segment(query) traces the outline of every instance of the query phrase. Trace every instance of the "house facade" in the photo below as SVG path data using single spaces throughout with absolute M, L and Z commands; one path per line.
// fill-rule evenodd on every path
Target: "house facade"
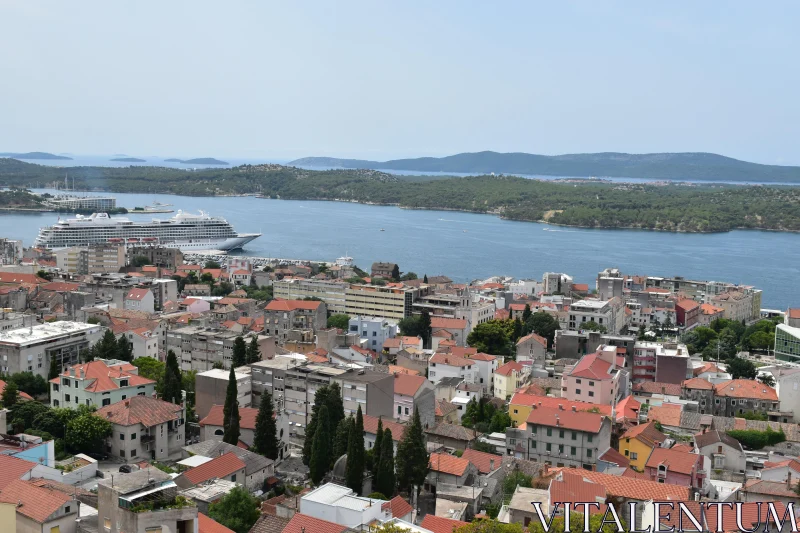
M 50 406 L 57 407 L 76 408 L 80 405 L 103 407 L 137 396 L 153 397 L 155 390 L 156 382 L 138 375 L 138 369 L 128 362 L 96 360 L 88 363 L 76 365 L 66 370 L 56 378 L 50 380 Z

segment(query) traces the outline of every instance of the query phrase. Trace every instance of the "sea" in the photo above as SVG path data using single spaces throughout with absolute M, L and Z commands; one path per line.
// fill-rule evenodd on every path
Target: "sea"
M 693 234 L 621 229 L 617 230 L 566 228 L 537 223 L 504 220 L 496 216 L 452 211 L 416 210 L 342 202 L 277 200 L 251 197 L 195 197 L 114 193 L 119 207 L 149 206 L 155 201 L 173 205 L 172 209 L 195 212 L 199 210 L 226 218 L 238 232 L 261 232 L 262 236 L 248 244 L 242 255 L 278 258 L 332 261 L 348 254 L 357 264 L 368 271 L 372 261 L 395 261 L 403 272 L 432 275 L 445 275 L 461 283 L 496 275 L 541 279 L 543 272 L 564 272 L 593 287 L 598 272 L 610 266 L 632 275 L 675 276 L 755 286 L 763 290 L 762 307 L 785 310 L 800 303 L 800 234 L 751 230 L 709 234 Z M 31 246 L 40 228 L 57 222 L 58 213 L 0 213 L 0 237 L 23 240 L 25 246 Z M 132 219 L 167 218 L 173 214 L 126 215 Z

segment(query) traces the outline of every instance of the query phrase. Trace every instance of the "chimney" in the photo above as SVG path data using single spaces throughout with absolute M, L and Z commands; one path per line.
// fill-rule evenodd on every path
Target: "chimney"
M 564 404 L 559 404 L 558 407 L 558 409 L 562 411 L 564 410 L 563 405 Z
M 790 490 L 792 489 L 792 478 L 791 471 L 789 471 L 787 477 L 787 489 Z
M 574 404 L 572 407 L 572 412 L 577 412 L 576 406 Z
M 494 459 L 490 459 L 490 471 L 494 471 L 495 462 Z

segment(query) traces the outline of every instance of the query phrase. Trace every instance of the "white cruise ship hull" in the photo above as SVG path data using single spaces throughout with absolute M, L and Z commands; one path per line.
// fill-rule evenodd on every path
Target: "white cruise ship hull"
M 241 234 L 236 237 L 230 238 L 223 240 L 215 240 L 211 239 L 207 240 L 199 239 L 186 242 L 178 241 L 173 242 L 159 243 L 159 245 L 169 248 L 177 248 L 183 251 L 214 250 L 227 251 L 242 249 L 244 245 L 261 236 L 261 234 Z

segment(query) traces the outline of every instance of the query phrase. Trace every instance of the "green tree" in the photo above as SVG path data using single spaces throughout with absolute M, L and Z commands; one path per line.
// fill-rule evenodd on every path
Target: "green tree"
M 234 341 L 232 353 L 232 359 L 231 366 L 237 368 L 245 365 L 247 361 L 247 346 L 242 336 L 237 336 Z
M 758 381 L 761 383 L 770 387 L 775 387 L 776 383 L 774 376 L 770 374 L 765 373 L 758 376 Z
M 359 404 L 357 412 L 355 424 L 350 436 L 348 446 L 348 453 L 345 476 L 346 480 L 345 484 L 355 492 L 360 495 L 363 488 L 365 461 L 364 434 L 363 415 Z
M 511 342 L 510 337 L 505 327 L 501 320 L 490 320 L 474 327 L 467 338 L 467 343 L 481 352 L 496 355 L 501 355 L 506 356 L 511 354 Z
M 12 426 L 22 426 L 22 431 L 28 428 L 33 428 L 36 417 L 49 411 L 51 407 L 36 401 L 18 401 L 14 406 L 9 418 L 12 422 Z
M 176 355 L 172 350 L 168 350 L 166 363 L 163 376 L 162 396 L 162 400 L 176 404 L 180 404 L 182 400 L 182 387 L 181 373 Z
M 422 333 L 421 316 L 412 316 L 400 320 L 398 323 L 401 335 L 413 337 L 420 337 Z
M 422 338 L 424 347 L 430 347 L 431 343 L 432 331 L 431 318 L 429 313 L 427 310 L 423 310 L 420 316 L 419 323 L 420 331 L 420 335 Z
M 383 493 L 389 498 L 393 497 L 396 491 L 396 480 L 394 454 L 394 445 L 391 431 L 388 427 L 384 432 L 381 444 L 376 481 L 378 491 Z
M 42 412 L 34 417 L 31 426 L 41 431 L 45 431 L 51 434 L 58 439 L 63 439 L 65 427 L 70 421 L 78 416 L 77 410 L 66 408 L 53 408 Z
M 261 360 L 261 355 L 259 347 L 257 337 L 252 335 L 250 342 L 247 347 L 246 358 L 246 363 L 249 364 L 255 363 Z
M 766 351 L 774 347 L 775 341 L 775 334 L 763 331 L 757 331 L 748 337 L 747 340 L 748 345 L 751 350 L 760 351 Z
M 139 375 L 156 382 L 156 390 L 160 392 L 163 390 L 163 384 L 166 368 L 166 364 L 152 357 L 140 357 L 132 361 L 132 364 L 138 368 L 138 373 Z
M 424 274 L 423 282 L 424 284 L 428 284 L 429 283 L 428 279 L 427 274 Z
M 337 427 L 334 439 L 333 456 L 333 461 L 338 460 L 343 455 L 347 454 L 350 433 L 355 425 L 354 417 L 350 416 L 340 421 Z
M 346 314 L 338 313 L 336 314 L 332 314 L 327 320 L 327 328 L 337 328 L 348 332 L 350 316 Z
M 533 477 L 520 471 L 513 471 L 507 475 L 503 483 L 503 492 L 506 498 L 510 501 L 511 496 L 514 493 L 517 486 L 528 488 L 532 488 Z
M 117 340 L 117 358 L 120 360 L 130 362 L 133 358 L 133 345 L 129 341 L 123 333 Z
M 415 406 L 412 422 L 405 431 L 403 438 L 399 443 L 396 464 L 397 483 L 400 489 L 410 491 L 413 485 L 421 487 L 428 472 L 428 464 L 429 458 L 426 448 L 422 425 L 418 410 Z
M 280 446 L 277 431 L 273 401 L 271 393 L 265 391 L 262 396 L 256 421 L 253 443 L 253 447 L 256 452 L 272 460 L 277 460 L 279 456 Z
M 52 281 L 53 277 L 53 275 L 52 274 L 48 272 L 43 270 L 39 270 L 36 274 L 37 277 L 44 279 L 48 281 Z
M 57 359 L 55 355 L 50 355 L 50 364 L 48 374 L 48 381 L 57 378 L 60 374 L 61 370 Z
M 200 275 L 200 281 L 204 283 L 209 284 L 212 289 L 214 284 L 214 279 L 212 274 L 207 272 Z
M 107 329 L 101 339 L 96 346 L 97 350 L 96 356 L 105 359 L 119 359 L 117 339 L 111 329 Z
M 315 485 L 318 485 L 330 468 L 331 460 L 331 447 L 330 449 L 331 438 L 327 404 L 323 405 L 319 412 L 319 418 L 313 439 L 311 460 L 309 465 L 310 471 L 310 478 Z
M 6 384 L 1 396 L 2 406 L 7 409 L 13 409 L 16 404 L 19 400 L 19 394 L 17 386 L 12 382 Z
M 558 320 L 549 313 L 544 311 L 537 311 L 531 316 L 529 320 L 525 322 L 527 332 L 533 332 L 547 339 L 548 341 L 548 349 L 552 349 L 555 332 L 560 329 Z
M 727 366 L 727 370 L 731 375 L 733 379 L 748 379 L 752 380 L 756 378 L 757 374 L 757 370 L 754 363 L 748 360 L 737 357 L 735 357 L 728 362 Z
M 210 505 L 208 515 L 212 519 L 237 533 L 248 533 L 260 516 L 260 502 L 254 497 L 244 488 L 240 486 L 236 486 L 227 494 L 217 502 Z
M 409 272 L 404 274 L 400 277 L 400 281 L 402 281 L 417 280 L 418 278 L 417 274 L 413 272 Z
M 479 519 L 466 525 L 454 528 L 453 533 L 523 533 L 523 528 L 521 523 L 504 523 L 491 519 Z M 564 530 L 550 529 L 554 533 Z M 581 518 L 580 525 L 584 524 Z
M 608 332 L 605 326 L 593 321 L 587 321 L 580 324 L 580 328 L 587 331 L 593 331 L 603 333 L 603 334 Z
M 498 454 L 495 446 L 484 441 L 476 439 L 471 443 L 470 448 L 475 449 L 473 450 L 480 451 L 485 453 Z
M 225 401 L 223 408 L 223 422 L 224 430 L 223 441 L 229 444 L 237 445 L 240 437 L 240 419 L 239 408 L 237 400 L 238 392 L 235 373 L 233 365 L 231 365 Z
M 213 296 L 226 296 L 232 292 L 235 288 L 233 284 L 229 282 L 223 281 L 218 284 L 217 286 L 212 289 L 211 294 Z
M 698 326 L 685 334 L 683 340 L 685 342 L 690 353 L 702 353 L 709 344 L 718 337 L 717 332 L 713 329 L 706 326 Z
M 525 306 L 522 316 L 522 322 L 527 323 L 531 318 L 533 313 L 532 312 L 529 304 L 526 303 Z
M 17 387 L 19 391 L 24 392 L 32 396 L 37 396 L 42 395 L 48 392 L 49 386 L 42 376 L 36 374 L 36 375 L 29 371 L 26 371 L 13 374 L 6 379 L 7 382 L 13 382 Z
M 381 442 L 383 438 L 383 430 L 382 417 L 379 417 L 379 421 L 377 426 L 375 442 L 372 449 L 374 454 L 372 465 L 372 475 L 374 479 L 377 479 L 380 462 L 381 446 Z
M 204 266 L 205 269 L 220 269 L 221 267 L 220 263 L 216 261 L 210 260 L 206 262 Z
M 329 391 L 328 385 L 318 388 L 315 394 L 315 398 L 311 416 L 305 432 L 305 438 L 303 448 L 303 463 L 309 467 L 312 454 L 313 437 L 319 422 L 319 412 L 322 406 L 326 404 Z
M 400 273 L 399 268 L 397 264 L 395 264 L 392 271 L 391 276 L 392 280 L 396 282 L 400 280 Z
M 497 432 L 504 433 L 507 428 L 512 426 L 512 421 L 508 412 L 507 411 L 497 410 L 493 415 L 490 421 L 489 432 Z
M 130 264 L 131 266 L 139 268 L 150 264 L 149 259 L 145 256 L 140 255 L 136 255 L 131 259 Z
M 103 449 L 105 439 L 112 434 L 112 427 L 111 422 L 102 417 L 89 413 L 85 413 L 74 418 L 67 423 L 67 429 L 65 438 L 67 447 L 75 453 L 82 452 L 99 452 Z

